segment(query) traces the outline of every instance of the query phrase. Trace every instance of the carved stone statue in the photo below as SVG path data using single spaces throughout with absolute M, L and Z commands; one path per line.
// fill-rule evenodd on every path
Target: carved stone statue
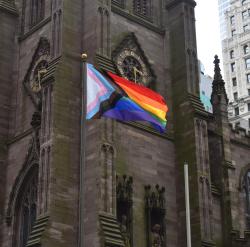
M 155 247 L 162 247 L 163 245 L 163 238 L 160 232 L 161 228 L 162 227 L 158 224 L 155 224 L 152 228 L 152 245 L 150 246 Z

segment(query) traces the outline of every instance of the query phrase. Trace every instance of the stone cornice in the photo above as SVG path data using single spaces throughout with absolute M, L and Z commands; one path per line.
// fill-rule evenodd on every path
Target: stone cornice
M 193 0 L 174 0 L 170 1 L 170 2 L 166 4 L 166 9 L 170 9 L 181 3 L 185 3 L 191 5 L 193 7 L 197 6 L 196 5 L 196 2 Z
M 20 134 L 14 137 L 6 143 L 8 144 L 6 145 L 10 145 L 16 142 L 17 142 L 22 139 L 26 137 L 27 136 L 31 135 L 31 134 L 33 130 L 34 129 L 30 128 Z
M 49 17 L 45 19 L 40 22 L 26 33 L 25 34 L 21 34 L 19 38 L 18 39 L 19 43 L 20 42 L 24 40 L 29 36 L 38 30 L 49 22 L 51 21 L 51 17 Z
M 133 122 L 124 122 L 118 121 L 119 123 L 132 126 L 133 127 L 140 129 L 156 136 L 172 141 L 174 141 L 173 134 L 168 132 L 169 133 L 160 133 L 154 129 L 154 128 L 147 125 L 141 124 L 143 123 Z
M 12 15 L 17 16 L 18 16 L 18 12 L 14 4 L 4 1 L 0 1 L 0 10 L 1 10 Z

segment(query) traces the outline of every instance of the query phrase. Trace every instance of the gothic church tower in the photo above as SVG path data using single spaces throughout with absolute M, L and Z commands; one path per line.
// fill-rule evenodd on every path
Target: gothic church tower
M 213 204 L 215 191 L 221 186 L 222 176 L 217 176 L 212 182 L 210 170 L 218 175 L 210 148 L 219 135 L 221 112 L 214 121 L 214 116 L 205 111 L 198 97 L 199 91 L 194 10 L 196 3 L 191 0 L 0 0 L 0 48 L 0 166 L 0 245 L 4 247 L 29 247 L 33 246 L 50 247 L 86 246 L 91 247 L 119 247 L 123 246 L 152 247 L 186 247 L 183 164 L 186 160 L 190 166 L 192 246 L 222 246 L 231 229 L 237 228 L 229 219 L 227 227 L 219 217 L 225 194 Z M 136 80 L 163 95 L 169 107 L 167 131 L 161 134 L 145 123 L 123 123 L 108 119 L 91 120 L 86 123 L 85 159 L 82 179 L 80 175 L 81 129 L 80 130 L 82 93 L 81 81 L 83 76 L 81 55 L 85 51 L 88 55 L 88 62 L 93 64 L 100 70 L 107 70 L 134 81 L 133 67 L 139 71 Z M 226 150 L 230 149 L 228 132 L 222 131 L 222 135 L 227 142 Z M 224 130 L 230 131 L 227 123 L 223 122 Z M 209 139 L 209 132 L 218 133 Z M 218 179 L 218 187 L 212 185 Z M 214 232 L 215 226 L 222 231 Z M 229 212 L 232 208 L 224 206 Z M 226 159 L 232 159 L 229 153 Z M 220 157 L 220 166 L 224 157 Z M 79 205 L 83 205 L 82 212 Z

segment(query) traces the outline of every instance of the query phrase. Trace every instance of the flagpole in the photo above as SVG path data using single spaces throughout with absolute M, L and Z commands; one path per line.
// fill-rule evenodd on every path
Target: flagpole
M 81 56 L 82 61 L 81 72 L 82 77 L 81 94 L 81 122 L 80 126 L 81 131 L 80 146 L 80 178 L 79 199 L 79 220 L 78 247 L 83 247 L 84 245 L 84 180 L 85 164 L 85 160 L 86 138 L 86 112 L 87 92 L 86 94 L 87 88 L 87 55 L 88 54 L 84 53 Z
M 188 169 L 188 165 L 186 161 L 184 164 L 184 170 L 185 188 L 185 196 L 186 214 L 186 222 L 187 240 L 187 247 L 191 247 L 191 234 L 190 217 L 190 210 L 189 193 L 189 180 Z

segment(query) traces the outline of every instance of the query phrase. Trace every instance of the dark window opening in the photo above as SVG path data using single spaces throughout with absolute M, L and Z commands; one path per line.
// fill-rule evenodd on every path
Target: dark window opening
M 135 0 L 133 1 L 133 5 L 134 11 L 135 13 L 145 17 L 151 18 L 152 16 L 152 5 L 151 0 Z
M 236 92 L 232 95 L 234 96 L 234 100 L 237 101 L 238 99 L 238 93 Z
M 231 72 L 235 72 L 235 63 L 231 63 Z
M 250 46 L 246 45 L 243 47 L 244 53 L 245 54 L 249 53 L 249 47 Z
M 235 109 L 235 116 L 238 116 L 239 114 L 239 108 L 237 106 Z
M 232 80 L 233 86 L 237 86 L 237 82 L 236 78 L 232 78 Z

